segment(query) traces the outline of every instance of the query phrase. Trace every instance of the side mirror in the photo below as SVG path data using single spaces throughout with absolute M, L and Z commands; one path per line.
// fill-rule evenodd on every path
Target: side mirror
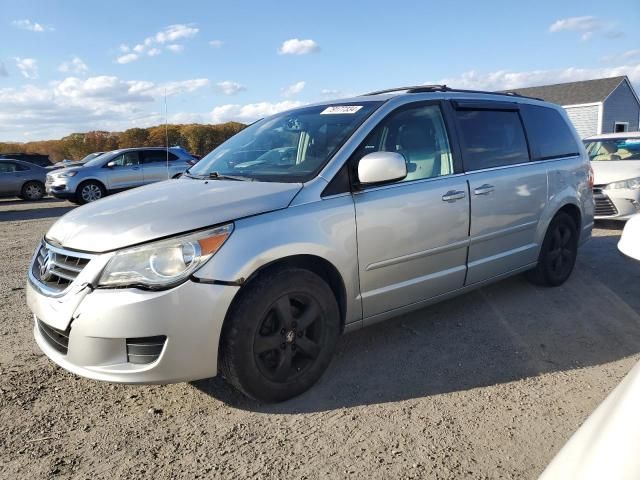
M 399 180 L 405 178 L 407 174 L 407 168 L 405 159 L 402 154 L 395 152 L 374 152 L 364 156 L 359 162 L 358 167 L 358 176 L 361 184 L 377 184 Z
M 106 166 L 109 168 L 114 168 L 116 166 L 116 162 L 115 161 L 111 161 L 106 164 Z

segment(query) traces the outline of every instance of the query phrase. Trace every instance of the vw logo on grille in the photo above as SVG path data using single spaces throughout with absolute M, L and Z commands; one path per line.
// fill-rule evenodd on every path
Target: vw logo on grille
M 41 280 L 46 281 L 50 280 L 53 276 L 52 270 L 53 266 L 51 259 L 51 252 L 47 250 L 41 263 L 39 271 Z

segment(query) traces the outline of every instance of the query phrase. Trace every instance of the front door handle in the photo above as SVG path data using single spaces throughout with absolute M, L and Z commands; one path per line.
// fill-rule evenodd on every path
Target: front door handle
M 446 202 L 454 202 L 460 199 L 464 199 L 466 195 L 464 191 L 450 190 L 442 196 L 442 200 Z
M 474 189 L 474 194 L 477 195 L 486 195 L 494 191 L 494 185 L 484 184 L 483 185 L 479 187 Z

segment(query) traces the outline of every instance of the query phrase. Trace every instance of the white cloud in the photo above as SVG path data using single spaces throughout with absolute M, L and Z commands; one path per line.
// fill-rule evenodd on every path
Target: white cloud
M 130 63 L 137 60 L 139 57 L 139 55 L 134 53 L 129 53 L 124 55 L 120 56 L 116 59 L 116 62 L 120 64 L 125 64 Z
M 246 91 L 246 87 L 239 83 L 231 81 L 223 81 L 216 84 L 217 89 L 226 95 L 234 95 L 242 91 Z
M 213 109 L 209 116 L 210 123 L 221 123 L 229 121 L 237 121 L 245 123 L 249 123 L 264 117 L 271 115 L 290 109 L 302 106 L 303 102 L 288 100 L 276 103 L 264 102 L 242 105 L 236 104 L 230 104 L 218 106 Z
M 445 84 L 454 88 L 487 90 L 493 91 L 560 83 L 616 76 L 627 75 L 633 84 L 640 85 L 640 63 L 632 63 L 615 67 L 589 68 L 570 68 L 554 70 L 537 70 L 516 72 L 505 70 L 484 73 L 473 70 L 465 72 L 459 76 L 444 78 L 434 82 L 430 81 L 424 84 Z
M 305 88 L 306 82 L 302 81 L 299 81 L 282 89 L 282 95 L 285 97 L 289 97 L 294 96 L 302 92 L 303 89 Z
M 87 65 L 77 56 L 71 60 L 63 63 L 59 65 L 58 70 L 61 72 L 66 73 L 85 74 L 89 69 Z
M 207 43 L 210 45 L 210 46 L 217 49 L 217 48 L 221 48 L 224 44 L 224 42 L 220 40 L 212 40 Z
M 9 75 L 4 63 L 2 62 L 0 62 L 0 77 L 8 77 Z
M 593 37 L 596 32 L 602 31 L 607 38 L 619 38 L 624 36 L 624 32 L 615 29 L 612 23 L 594 16 L 580 16 L 576 17 L 570 17 L 563 19 L 559 19 L 550 25 L 549 32 L 554 33 L 565 31 L 576 32 L 580 34 L 581 40 L 586 41 Z
M 636 59 L 640 59 L 640 49 L 635 49 L 626 51 L 621 54 L 608 55 L 601 58 L 601 61 L 607 63 L 615 61 L 621 61 L 625 62 L 630 61 L 635 61 Z
M 138 80 L 126 81 L 114 76 L 103 75 L 84 79 L 72 76 L 51 84 L 45 88 L 28 85 L 18 88 L 0 88 L 0 131 L 5 140 L 16 139 L 25 131 L 31 132 L 33 137 L 48 138 L 60 137 L 74 131 L 85 131 L 95 129 L 120 130 L 136 126 L 149 126 L 162 120 L 161 113 L 148 110 L 159 106 L 165 91 L 170 95 L 192 92 L 209 85 L 209 79 L 193 79 L 162 84 Z
M 119 47 L 120 52 L 125 54 L 117 58 L 116 62 L 122 64 L 130 63 L 139 59 L 146 55 L 151 57 L 159 55 L 162 50 L 158 47 L 166 46 L 167 50 L 177 53 L 184 50 L 184 45 L 173 43 L 178 40 L 185 40 L 194 37 L 200 30 L 192 25 L 179 24 L 175 24 L 169 26 L 152 36 L 146 38 L 140 43 L 131 48 L 126 44 L 121 44 Z
M 295 38 L 284 41 L 278 51 L 279 54 L 284 55 L 302 55 L 319 52 L 320 48 L 318 44 L 314 40 L 310 39 L 301 40 L 296 38 Z
M 25 58 L 15 57 L 16 65 L 19 70 L 24 77 L 28 79 L 36 79 L 38 76 L 38 70 L 37 61 L 32 58 Z
M 186 39 L 194 37 L 199 31 L 199 29 L 189 25 L 179 24 L 175 24 L 167 27 L 162 31 L 157 33 L 154 38 L 156 43 L 162 44 L 175 41 L 181 39 Z
M 184 93 L 189 93 L 207 86 L 210 84 L 210 80 L 203 78 L 198 79 L 194 79 L 190 80 L 169 82 L 165 84 L 159 86 L 156 95 L 166 92 L 168 96 Z
M 50 26 L 43 25 L 39 23 L 33 22 L 27 18 L 22 20 L 16 20 L 12 21 L 12 25 L 18 28 L 34 32 L 38 32 L 53 31 L 54 29 Z

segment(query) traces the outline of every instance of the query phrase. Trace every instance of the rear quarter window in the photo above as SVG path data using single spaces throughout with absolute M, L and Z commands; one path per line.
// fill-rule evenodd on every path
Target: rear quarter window
M 495 167 L 511 165 L 528 162 L 529 158 L 528 146 L 518 111 L 514 110 L 463 109 L 456 111 L 465 170 L 472 171 Z
M 531 148 L 533 160 L 543 160 L 578 155 L 579 149 L 573 134 L 569 126 L 561 114 L 556 110 L 552 108 L 532 105 L 521 105 L 521 111 Z

